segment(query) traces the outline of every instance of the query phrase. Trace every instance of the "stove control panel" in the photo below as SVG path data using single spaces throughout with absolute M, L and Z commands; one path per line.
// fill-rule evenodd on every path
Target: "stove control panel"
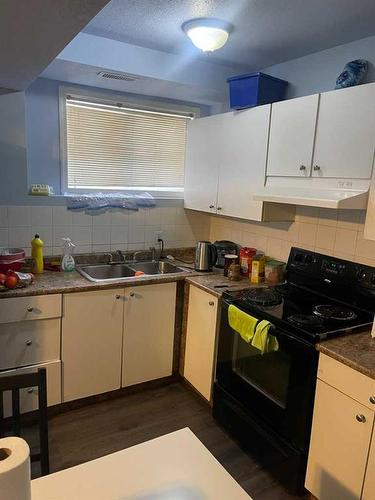
M 335 276 L 344 275 L 346 270 L 346 266 L 347 265 L 342 262 L 337 261 L 333 260 L 325 260 L 323 259 L 321 267 L 321 269 L 325 274 L 329 274 Z

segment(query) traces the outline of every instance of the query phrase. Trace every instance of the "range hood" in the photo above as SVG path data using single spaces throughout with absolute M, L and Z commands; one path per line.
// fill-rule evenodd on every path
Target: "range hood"
M 270 202 L 287 204 L 308 206 L 337 209 L 367 209 L 368 190 L 353 190 L 355 189 L 346 190 L 330 188 L 302 188 L 282 186 L 273 186 L 271 187 L 266 187 L 261 191 L 254 195 L 254 199 L 258 201 Z

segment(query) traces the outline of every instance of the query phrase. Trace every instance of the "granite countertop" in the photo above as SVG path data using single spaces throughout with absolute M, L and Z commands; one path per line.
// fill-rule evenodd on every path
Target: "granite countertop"
M 363 332 L 342 336 L 327 340 L 322 342 L 317 345 L 317 349 L 321 352 L 375 380 L 375 338 L 372 338 L 369 330 Z
M 185 278 L 186 282 L 196 286 L 220 298 L 224 291 L 232 291 L 241 290 L 245 288 L 249 288 L 251 286 L 260 286 L 258 285 L 253 285 L 249 282 L 248 278 L 243 278 L 239 281 L 231 281 L 226 278 L 223 274 L 223 270 L 216 270 L 212 273 L 208 273 L 196 275 L 189 275 Z
M 88 280 L 76 271 L 70 272 L 57 272 L 45 271 L 43 274 L 37 275 L 34 282 L 28 287 L 2 291 L 0 293 L 0 298 L 9 298 L 50 294 L 79 292 L 103 289 L 120 288 L 145 284 L 151 284 L 163 282 L 172 282 L 186 279 L 187 273 L 177 275 L 175 274 L 169 274 L 154 276 L 142 276 L 124 281 L 119 280 L 111 282 L 92 282 Z

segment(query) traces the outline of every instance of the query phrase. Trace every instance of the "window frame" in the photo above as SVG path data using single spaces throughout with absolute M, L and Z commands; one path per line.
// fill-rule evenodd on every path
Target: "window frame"
M 66 99 L 68 95 L 78 98 L 87 98 L 94 101 L 114 104 L 120 102 L 125 106 L 137 107 L 155 111 L 192 114 L 194 119 L 200 117 L 200 108 L 164 101 L 157 101 L 150 99 L 141 99 L 137 96 L 113 92 L 101 92 L 96 90 L 82 89 L 75 87 L 59 86 L 59 123 L 60 177 L 61 195 L 68 194 L 81 194 L 101 192 L 111 193 L 116 192 L 138 193 L 147 189 L 142 188 L 133 188 L 124 190 L 118 189 L 106 189 L 68 188 L 67 178 L 68 176 L 67 151 L 67 138 Z M 184 196 L 184 187 L 177 190 L 161 190 L 157 188 L 150 188 L 149 191 L 155 198 L 164 199 L 182 199 Z

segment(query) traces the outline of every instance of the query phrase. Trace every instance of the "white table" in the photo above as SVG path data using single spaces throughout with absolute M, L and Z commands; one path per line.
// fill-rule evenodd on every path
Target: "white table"
M 248 495 L 187 427 L 180 430 L 89 462 L 31 481 L 32 500 L 174 500 L 252 500 Z

